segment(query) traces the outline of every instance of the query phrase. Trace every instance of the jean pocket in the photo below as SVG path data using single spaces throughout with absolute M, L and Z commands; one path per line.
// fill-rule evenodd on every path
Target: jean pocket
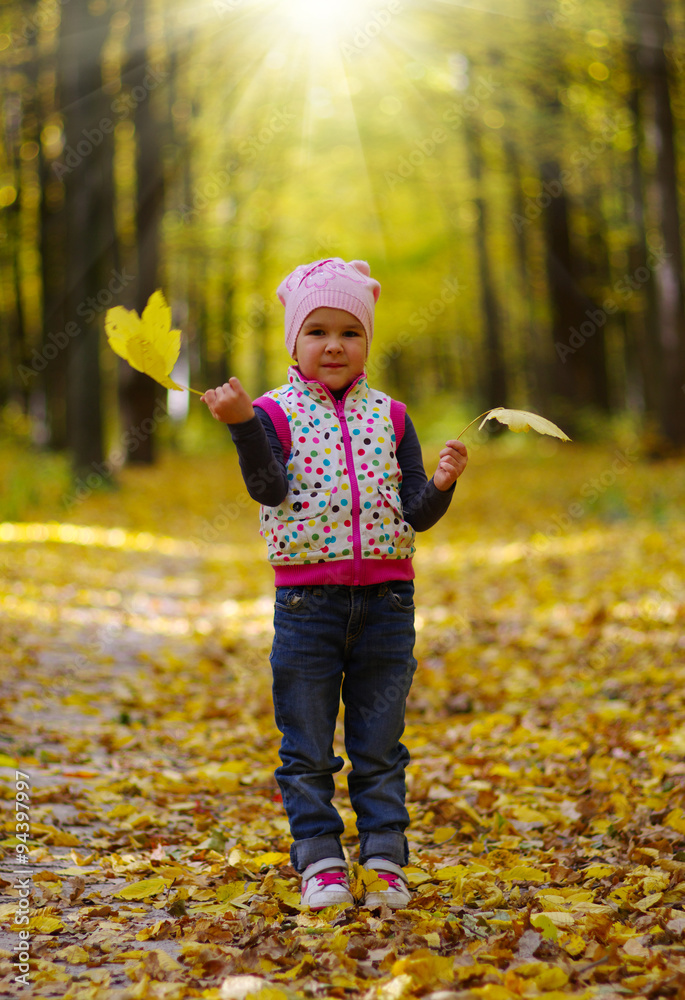
M 414 599 L 414 584 L 410 581 L 396 581 L 388 584 L 388 589 L 386 597 L 391 607 L 400 612 L 406 614 L 413 614 L 415 610 Z
M 310 592 L 308 587 L 277 587 L 276 592 L 275 603 L 278 608 L 292 613 L 296 613 L 304 610 L 307 605 Z

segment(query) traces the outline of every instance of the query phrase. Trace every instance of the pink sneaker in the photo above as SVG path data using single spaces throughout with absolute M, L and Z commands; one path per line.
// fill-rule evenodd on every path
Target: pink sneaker
M 307 906 L 312 910 L 319 910 L 332 905 L 354 905 L 354 899 L 350 890 L 347 872 L 348 866 L 345 860 L 337 858 L 326 858 L 312 864 L 307 867 L 302 874 L 301 901 L 303 906 Z
M 385 905 L 391 908 L 404 908 L 410 902 L 411 896 L 407 886 L 407 879 L 401 867 L 383 858 L 371 858 L 364 865 L 365 869 L 375 871 L 379 879 L 387 882 L 387 888 L 367 893 L 363 905 L 369 908 Z

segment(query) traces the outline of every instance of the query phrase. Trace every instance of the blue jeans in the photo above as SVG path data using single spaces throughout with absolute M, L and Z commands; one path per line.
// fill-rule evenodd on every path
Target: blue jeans
M 341 693 L 345 709 L 344 725 L 345 747 L 352 766 L 347 783 L 360 837 L 360 863 L 379 855 L 402 866 L 408 863 L 408 848 L 404 832 L 410 820 L 405 805 L 405 770 L 410 754 L 400 740 L 404 727 L 405 704 L 415 670 L 413 582 L 393 581 L 376 585 L 359 587 L 338 585 L 277 587 L 274 618 L 275 634 L 271 656 L 275 721 L 283 736 L 279 753 L 282 764 L 275 772 L 293 835 L 290 860 L 298 871 L 323 858 L 344 856 L 339 838 L 345 826 L 333 804 L 334 774 L 343 767 L 343 759 L 333 753 L 333 740 Z

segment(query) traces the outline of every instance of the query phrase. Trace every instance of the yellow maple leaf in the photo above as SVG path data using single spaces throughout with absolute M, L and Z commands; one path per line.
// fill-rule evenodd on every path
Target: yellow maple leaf
M 289 863 L 290 857 L 289 853 L 271 851 L 257 856 L 252 859 L 252 863 L 257 869 L 263 866 L 278 866 Z
M 415 888 L 424 883 L 433 881 L 434 877 L 421 869 L 411 866 L 404 869 L 410 888 Z
M 436 844 L 441 844 L 449 840 L 457 833 L 457 829 L 452 826 L 445 826 L 441 827 L 437 827 L 433 832 L 433 839 Z
M 582 871 L 582 873 L 585 879 L 595 879 L 604 878 L 613 874 L 616 869 L 615 866 L 603 864 L 595 864 L 597 865 L 592 865 Z
M 451 881 L 460 878 L 470 870 L 465 865 L 450 865 L 437 870 L 431 878 L 443 881 Z
M 670 890 L 664 894 L 662 902 L 666 905 L 682 904 L 685 900 L 685 882 L 680 882 Z
M 574 933 L 570 934 L 566 933 L 559 938 L 558 942 L 560 947 L 564 949 L 567 953 L 573 957 L 577 957 L 584 953 L 587 945 L 585 940 L 579 935 Z
M 166 388 L 181 391 L 186 388 L 173 381 L 169 376 L 177 360 L 180 349 L 180 330 L 171 328 L 171 310 L 159 288 L 150 296 L 140 318 L 135 311 L 118 306 L 108 309 L 105 318 L 105 331 L 110 345 L 115 352 L 137 370 L 149 376 Z M 198 391 L 189 389 L 199 395 Z
M 291 889 L 287 881 L 283 879 L 275 878 L 272 890 L 274 896 L 289 905 L 295 907 L 299 907 L 301 902 L 300 891 L 296 892 Z
M 219 902 L 229 902 L 245 894 L 245 883 L 242 881 L 236 881 L 218 886 L 216 892 L 216 896 Z
M 524 804 L 516 805 L 510 808 L 511 813 L 513 818 L 519 822 L 545 825 L 549 825 L 549 818 L 543 813 Z
M 663 896 L 662 892 L 655 892 L 657 893 L 652 893 L 634 903 L 635 908 L 645 912 L 657 903 L 661 901 Z
M 420 948 L 410 955 L 396 960 L 392 967 L 392 975 L 396 977 L 405 974 L 410 975 L 416 984 L 423 986 L 431 984 L 436 981 L 451 981 L 453 977 L 453 961 L 450 957 L 434 955 L 428 949 Z
M 89 961 L 90 955 L 86 949 L 79 945 L 74 944 L 66 947 L 55 953 L 55 956 L 71 964 L 84 964 Z
M 544 992 L 551 990 L 555 990 L 565 986 L 569 979 L 568 974 L 560 968 L 552 967 L 543 963 L 530 963 L 527 965 L 518 966 L 515 972 L 519 975 L 526 976 L 530 976 L 533 980 L 538 990 Z
M 42 842 L 57 846 L 80 846 L 81 840 L 74 835 L 59 829 L 52 825 L 38 822 L 33 822 L 31 828 L 32 834 L 40 835 Z
M 685 814 L 682 808 L 679 807 L 672 810 L 666 817 L 664 821 L 666 825 L 681 833 L 685 833 Z
M 531 915 L 530 921 L 532 926 L 542 931 L 545 937 L 551 934 L 551 924 L 555 928 L 566 928 L 573 927 L 575 921 L 573 915 L 564 911 L 547 911 L 543 913 L 535 913 Z
M 521 881 L 544 882 L 549 881 L 549 876 L 547 872 L 530 866 L 518 865 L 499 873 L 498 877 L 503 881 Z
M 45 908 L 39 910 L 30 918 L 29 923 L 25 925 L 27 929 L 42 934 L 49 934 L 57 930 L 63 929 L 64 925 L 60 919 L 53 915 L 54 911 L 49 911 Z
M 134 900 L 138 900 L 156 895 L 165 890 L 170 885 L 171 880 L 158 877 L 143 880 L 126 886 L 113 895 L 123 899 Z

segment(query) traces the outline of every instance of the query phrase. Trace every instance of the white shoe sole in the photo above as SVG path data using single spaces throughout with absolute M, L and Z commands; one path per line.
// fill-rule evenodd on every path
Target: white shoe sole
M 326 894 L 325 898 L 321 898 L 323 894 L 315 893 L 308 902 L 302 901 L 302 905 L 307 907 L 311 910 L 321 910 L 327 907 L 337 905 L 344 905 L 349 906 L 354 905 L 354 899 L 350 893 L 342 894 Z
M 400 893 L 396 893 L 390 890 L 386 891 L 368 893 L 362 905 L 363 907 L 373 908 L 378 906 L 385 905 L 391 908 L 406 908 L 411 898 Z

